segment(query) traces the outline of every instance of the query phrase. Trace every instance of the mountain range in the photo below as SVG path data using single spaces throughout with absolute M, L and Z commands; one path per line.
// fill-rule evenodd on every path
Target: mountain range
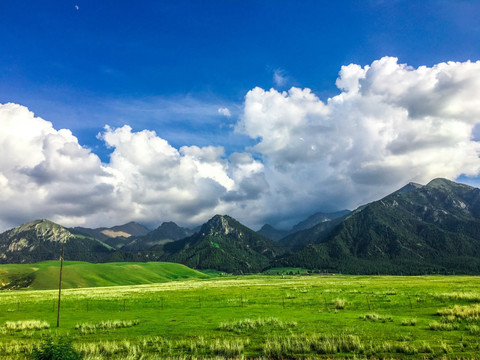
M 310 216 L 306 219 L 293 226 L 290 230 L 280 230 L 276 229 L 269 224 L 265 224 L 258 232 L 262 235 L 273 240 L 278 241 L 292 234 L 299 232 L 303 230 L 309 229 L 319 224 L 323 224 L 325 225 L 329 224 L 334 220 L 345 217 L 351 212 L 348 210 L 341 210 L 343 211 L 334 212 L 330 213 L 318 212 Z
M 346 210 L 335 213 L 317 213 L 288 230 L 278 230 L 267 224 L 257 233 L 227 215 L 216 215 L 196 231 L 180 227 L 172 222 L 165 222 L 152 232 L 139 224 L 131 223 L 116 227 L 95 229 L 79 228 L 68 229 L 47 220 L 36 220 L 0 234 L 0 263 L 31 263 L 44 260 L 58 259 L 61 246 L 65 246 L 65 259 L 95 262 L 126 261 L 165 261 L 181 263 L 195 269 L 211 269 L 232 273 L 252 273 L 278 267 L 299 267 L 325 272 L 384 274 L 462 273 L 480 274 L 480 189 L 443 179 L 436 179 L 423 186 L 412 183 L 381 199 L 362 206 L 351 212 Z

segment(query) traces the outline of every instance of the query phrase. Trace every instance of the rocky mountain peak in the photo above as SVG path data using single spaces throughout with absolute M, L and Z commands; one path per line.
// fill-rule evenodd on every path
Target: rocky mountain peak
M 202 228 L 202 233 L 213 235 L 227 235 L 231 233 L 238 232 L 236 228 L 233 226 L 232 221 L 233 219 L 226 215 L 216 215 L 208 221 Z
M 393 193 L 393 194 L 397 194 L 406 193 L 416 190 L 423 187 L 423 185 L 417 183 L 411 182 L 409 183 Z
M 18 227 L 11 230 L 11 236 L 15 236 L 27 232 L 34 232 L 37 238 L 54 242 L 64 243 L 73 236 L 68 230 L 61 226 L 49 220 L 42 219 L 40 220 L 36 220 L 22 225 Z

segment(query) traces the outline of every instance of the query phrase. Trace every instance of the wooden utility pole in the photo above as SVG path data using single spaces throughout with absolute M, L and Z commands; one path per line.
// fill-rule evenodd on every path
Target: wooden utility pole
M 59 327 L 60 313 L 61 294 L 62 275 L 63 266 L 64 254 L 64 245 L 62 245 L 62 249 L 60 261 L 60 266 L 59 285 L 58 306 L 57 309 L 57 327 Z

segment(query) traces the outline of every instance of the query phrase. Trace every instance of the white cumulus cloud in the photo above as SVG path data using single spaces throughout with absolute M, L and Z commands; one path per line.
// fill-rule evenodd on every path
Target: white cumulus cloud
M 2 229 L 38 218 L 48 218 L 67 226 L 81 225 L 96 226 L 117 224 L 133 220 L 156 226 L 162 221 L 173 220 L 186 225 L 197 225 L 218 212 L 225 212 L 233 194 L 239 194 L 250 199 L 258 195 L 254 188 L 255 176 L 264 169 L 262 165 L 247 154 L 226 156 L 223 147 L 208 146 L 204 147 L 186 146 L 176 149 L 154 132 L 146 130 L 134 133 L 128 125 L 118 128 L 105 127 L 105 131 L 99 136 L 112 151 L 109 162 L 105 164 L 90 150 L 79 145 L 78 140 L 67 129 L 55 130 L 51 123 L 35 116 L 24 106 L 9 103 L 0 106 L 0 148 L 2 155 L 0 159 L 0 202 L 0 223 Z
M 18 221 L 27 221 L 37 218 L 63 219 L 65 225 L 72 225 L 89 215 L 92 210 L 99 212 L 109 207 L 113 199 L 113 189 L 110 176 L 98 157 L 89 150 L 80 146 L 77 140 L 68 129 L 55 130 L 50 122 L 37 117 L 25 107 L 9 103 L 0 106 L 0 165 L 1 199 L 0 216 L 4 224 L 18 225 Z
M 416 69 L 399 63 L 396 58 L 386 57 L 364 67 L 354 64 L 342 67 L 336 83 L 342 92 L 324 103 L 308 89 L 291 88 L 288 92 L 255 88 L 246 95 L 244 114 L 236 129 L 259 141 L 252 149 L 260 154 L 266 168 L 266 179 L 273 193 L 267 202 L 277 204 L 274 208 L 285 208 L 291 203 L 299 202 L 298 209 L 335 204 L 339 207 L 354 206 L 392 191 L 410 181 L 426 182 L 436 177 L 456 178 L 462 174 L 474 176 L 480 172 L 480 143 L 472 138 L 473 128 L 480 120 L 480 99 L 477 95 L 480 90 L 480 62 L 443 63 L 430 67 L 423 66 Z
M 106 127 L 99 137 L 111 151 L 110 160 L 104 164 L 90 149 L 82 147 L 69 129 L 56 130 L 50 122 L 37 117 L 24 106 L 13 104 L 0 105 L 0 229 L 38 218 L 48 218 L 66 225 L 112 225 L 134 220 L 156 226 L 162 221 L 172 220 L 184 225 L 197 225 L 218 213 L 227 213 L 254 227 L 267 221 L 279 225 L 291 224 L 316 211 L 352 208 L 393 191 L 410 181 L 424 183 L 436 177 L 455 179 L 461 175 L 476 176 L 480 173 L 480 143 L 474 138 L 474 128 L 480 121 L 480 62 L 451 62 L 413 68 L 391 57 L 385 57 L 365 66 L 354 64 L 341 67 L 336 84 L 340 93 L 324 102 L 309 89 L 293 88 L 283 92 L 254 88 L 246 94 L 243 112 L 234 130 L 251 138 L 252 145 L 231 155 L 221 146 L 184 146 L 176 148 L 151 130 L 135 132 L 130 126 Z M 228 117 L 228 108 L 219 108 L 217 112 Z

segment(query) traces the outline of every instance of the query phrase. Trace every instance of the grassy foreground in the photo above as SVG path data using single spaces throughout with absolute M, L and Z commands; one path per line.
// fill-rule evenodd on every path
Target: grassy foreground
M 480 278 L 465 276 L 432 276 L 410 277 L 388 276 L 287 276 L 260 275 L 239 277 L 219 277 L 214 279 L 179 281 L 157 284 L 64 290 L 62 300 L 61 327 L 56 329 L 56 290 L 0 291 L 0 358 L 26 358 L 47 332 L 55 337 L 68 336 L 86 359 L 126 359 L 240 357 L 286 358 L 423 358 L 428 359 L 445 358 L 480 359 Z

